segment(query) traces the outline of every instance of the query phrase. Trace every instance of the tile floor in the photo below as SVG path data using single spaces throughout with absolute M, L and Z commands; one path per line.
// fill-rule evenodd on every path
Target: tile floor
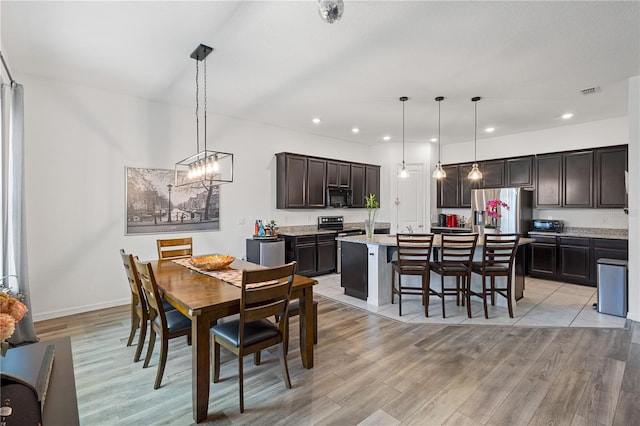
M 509 317 L 505 298 L 498 296 L 496 306 L 489 305 L 489 319 L 485 319 L 481 299 L 472 296 L 472 318 L 468 318 L 465 306 L 456 306 L 454 297 L 447 298 L 445 308 L 447 317 L 442 319 L 441 300 L 433 295 L 430 299 L 428 319 L 424 315 L 424 311 L 418 296 L 403 296 L 403 315 L 399 317 L 397 303 L 374 307 L 359 299 L 345 295 L 340 283 L 341 276 L 337 273 L 316 277 L 318 284 L 315 288 L 316 293 L 399 321 L 410 323 L 500 325 L 525 326 L 537 326 L 625 328 L 626 318 L 598 313 L 593 306 L 597 299 L 596 288 L 526 277 L 524 297 L 514 305 L 514 318 Z

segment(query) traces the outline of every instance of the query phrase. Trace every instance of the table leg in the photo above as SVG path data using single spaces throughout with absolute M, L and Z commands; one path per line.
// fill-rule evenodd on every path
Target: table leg
M 192 394 L 193 414 L 194 420 L 198 423 L 203 422 L 208 417 L 208 407 L 210 383 L 210 319 L 207 315 L 201 316 L 192 316 Z
M 315 324 L 315 318 L 313 314 L 313 290 L 312 286 L 308 286 L 303 291 L 303 296 L 299 299 L 300 307 L 300 316 L 299 320 L 300 333 L 300 349 L 303 366 L 308 369 L 313 368 L 314 361 L 313 354 L 314 349 L 313 344 L 313 335 Z

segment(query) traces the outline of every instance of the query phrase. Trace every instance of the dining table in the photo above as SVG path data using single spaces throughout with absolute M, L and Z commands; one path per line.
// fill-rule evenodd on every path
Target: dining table
M 190 319 L 192 326 L 192 399 L 194 420 L 198 423 L 207 420 L 211 372 L 210 367 L 210 329 L 221 318 L 239 313 L 240 307 L 241 288 L 221 279 L 184 266 L 170 260 L 150 261 L 160 291 L 165 300 Z M 300 353 L 303 366 L 308 369 L 313 368 L 314 360 L 313 334 L 315 326 L 315 318 L 313 314 L 313 287 L 318 281 L 299 275 L 293 277 L 291 299 L 299 299 L 300 310 L 299 324 Z M 251 270 L 264 268 L 264 266 L 237 259 L 228 266 L 233 270 Z

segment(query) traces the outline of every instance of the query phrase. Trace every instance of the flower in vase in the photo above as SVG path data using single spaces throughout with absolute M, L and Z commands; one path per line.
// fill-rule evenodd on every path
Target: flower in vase
M 25 304 L 16 298 L 12 296 L 7 292 L 0 292 L 0 354 L 4 356 L 9 346 L 7 340 L 12 336 L 15 331 L 16 323 L 22 319 L 28 310 Z
M 502 216 L 499 212 L 499 207 L 503 207 L 509 210 L 508 204 L 498 199 L 489 200 L 486 204 L 485 209 L 487 216 L 491 220 L 485 226 L 485 228 L 497 228 L 498 219 Z

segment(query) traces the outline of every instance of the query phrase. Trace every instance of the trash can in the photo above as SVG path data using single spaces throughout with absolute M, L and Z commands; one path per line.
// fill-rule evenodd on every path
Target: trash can
M 597 304 L 598 312 L 621 317 L 626 317 L 628 309 L 627 268 L 628 262 L 625 260 L 602 258 L 597 260 Z

